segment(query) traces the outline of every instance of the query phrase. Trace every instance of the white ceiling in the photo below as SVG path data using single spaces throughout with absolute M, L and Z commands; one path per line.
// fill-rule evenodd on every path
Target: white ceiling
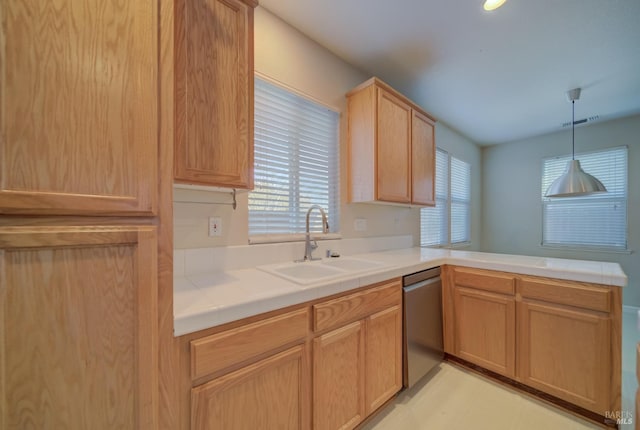
M 576 120 L 597 115 L 600 121 L 640 113 L 640 0 L 508 0 L 503 7 L 493 12 L 484 12 L 481 0 L 260 0 L 261 5 L 348 62 L 370 74 L 381 78 L 404 93 L 440 120 L 480 144 L 496 144 L 560 130 L 563 123 L 571 121 L 571 107 L 565 96 L 567 90 L 577 87 L 583 88 L 580 100 L 576 102 Z

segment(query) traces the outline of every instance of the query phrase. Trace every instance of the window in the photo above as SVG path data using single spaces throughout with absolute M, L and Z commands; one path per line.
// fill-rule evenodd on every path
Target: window
M 331 232 L 339 231 L 339 172 L 338 147 L 339 113 L 257 77 L 255 81 L 255 94 L 254 189 L 249 195 L 249 235 L 301 233 L 305 231 L 306 212 L 311 205 L 317 204 L 326 211 Z M 311 228 L 315 231 L 322 231 L 321 219 L 314 210 Z
M 619 147 L 607 150 L 580 154 L 576 154 L 576 159 L 580 160 L 583 170 L 599 179 L 607 189 L 607 193 L 565 198 L 545 198 L 544 194 L 552 182 L 564 172 L 571 156 L 567 156 L 544 159 L 542 169 L 542 208 L 543 212 L 542 245 L 617 250 L 626 250 L 627 244 L 627 147 Z
M 436 152 L 436 207 L 421 208 L 421 246 L 446 246 L 470 242 L 470 164 L 451 156 L 445 151 L 438 148 Z

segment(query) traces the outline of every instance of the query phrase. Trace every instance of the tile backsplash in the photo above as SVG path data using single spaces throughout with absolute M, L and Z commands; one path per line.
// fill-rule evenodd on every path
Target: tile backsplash
M 235 270 L 255 267 L 261 265 L 297 260 L 304 256 L 304 242 L 285 242 L 287 243 L 245 245 L 221 247 L 182 249 L 174 249 L 174 277 L 181 277 L 200 273 L 217 272 L 228 270 Z M 394 236 L 342 239 L 318 241 L 318 247 L 314 252 L 314 256 L 322 257 L 326 255 L 327 250 L 336 251 L 342 255 L 351 255 L 395 249 L 409 248 L 413 246 L 413 235 L 400 235 Z

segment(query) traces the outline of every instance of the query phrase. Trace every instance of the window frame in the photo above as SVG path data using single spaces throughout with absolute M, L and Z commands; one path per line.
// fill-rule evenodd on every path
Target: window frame
M 313 104 L 315 108 L 325 109 L 334 115 L 332 119 L 335 123 L 335 130 L 330 132 L 335 134 L 334 146 L 335 152 L 329 156 L 328 174 L 331 178 L 331 172 L 335 171 L 332 180 L 328 181 L 329 188 L 327 198 L 329 207 L 322 206 L 330 219 L 329 223 L 330 229 L 329 233 L 323 234 L 319 229 L 311 228 L 314 239 L 340 239 L 340 203 L 340 133 L 341 113 L 339 109 L 328 105 L 298 90 L 260 73 L 254 72 L 254 82 L 261 81 L 265 84 L 283 92 L 287 96 L 295 98 L 294 102 L 308 103 Z M 306 230 L 284 232 L 283 231 L 251 233 L 251 194 L 257 189 L 258 181 L 254 181 L 254 190 L 249 190 L 248 201 L 248 239 L 250 244 L 300 241 L 305 239 Z M 299 217 L 294 225 L 300 228 L 301 188 L 298 182 L 291 179 L 300 169 L 301 159 L 293 156 L 291 166 L 298 170 L 288 170 L 289 178 L 287 183 L 288 193 L 295 201 L 290 201 L 286 211 L 290 220 Z M 305 123 L 303 122 L 293 124 L 295 128 L 287 136 L 300 135 L 299 125 Z M 320 219 L 319 211 L 314 211 L 311 218 L 312 224 L 318 224 Z M 299 145 L 288 149 L 295 154 L 305 149 Z M 254 157 L 254 172 L 259 170 L 256 165 L 257 157 Z M 258 145 L 256 137 L 258 133 L 254 133 L 254 146 Z M 257 116 L 254 112 L 254 127 Z M 312 201 L 309 205 L 320 203 Z M 297 137 L 294 142 L 300 142 Z M 334 160 L 335 166 L 330 162 Z M 287 215 L 283 215 L 284 220 Z
M 540 248 L 549 249 L 586 252 L 619 253 L 627 254 L 631 253 L 629 246 L 629 190 L 628 186 L 629 166 L 629 154 L 627 145 L 612 147 L 583 152 L 574 154 L 574 158 L 577 160 L 593 154 L 624 150 L 625 154 L 625 158 L 624 197 L 616 196 L 611 197 L 597 196 L 590 195 L 559 198 L 545 197 L 544 181 L 545 163 L 551 160 L 564 159 L 567 163 L 571 158 L 571 154 L 567 154 L 556 156 L 546 157 L 541 160 L 541 185 L 542 195 L 540 203 L 541 207 L 541 211 Z M 572 202 L 580 201 L 586 203 L 601 202 L 605 201 L 612 202 L 624 202 L 625 211 L 623 228 L 624 228 L 624 246 L 608 245 L 596 245 L 569 243 L 551 242 L 545 242 L 546 210 L 549 203 L 562 203 L 563 201 Z
M 472 242 L 471 221 L 472 198 L 471 185 L 471 164 L 462 158 L 453 156 L 450 152 L 439 147 L 436 147 L 436 158 L 438 151 L 446 157 L 447 170 L 446 187 L 446 198 L 438 197 L 436 185 L 436 193 L 435 198 L 436 206 L 421 208 L 420 212 L 420 246 L 432 248 L 461 248 L 470 246 Z M 452 196 L 452 159 L 465 164 L 468 170 L 468 182 L 467 187 L 469 195 L 468 200 L 459 200 L 458 203 L 465 203 L 467 208 L 466 215 L 466 230 L 469 236 L 463 241 L 452 242 L 452 233 L 453 229 L 452 216 L 452 204 L 455 200 Z M 435 244 L 424 244 L 422 241 L 423 236 L 422 232 L 423 226 L 423 210 L 435 209 L 439 201 L 444 201 L 445 207 L 444 212 L 445 212 L 447 228 L 446 235 L 446 241 Z M 436 170 L 436 175 L 438 174 L 438 170 Z

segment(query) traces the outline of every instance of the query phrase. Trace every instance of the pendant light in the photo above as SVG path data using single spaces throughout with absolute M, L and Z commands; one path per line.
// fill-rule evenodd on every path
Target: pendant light
M 577 88 L 567 92 L 567 96 L 572 105 L 572 159 L 568 163 L 566 171 L 550 185 L 544 197 L 570 197 L 587 195 L 597 193 L 608 192 L 603 184 L 596 178 L 583 171 L 580 165 L 580 161 L 575 159 L 575 100 L 579 100 L 581 89 Z

